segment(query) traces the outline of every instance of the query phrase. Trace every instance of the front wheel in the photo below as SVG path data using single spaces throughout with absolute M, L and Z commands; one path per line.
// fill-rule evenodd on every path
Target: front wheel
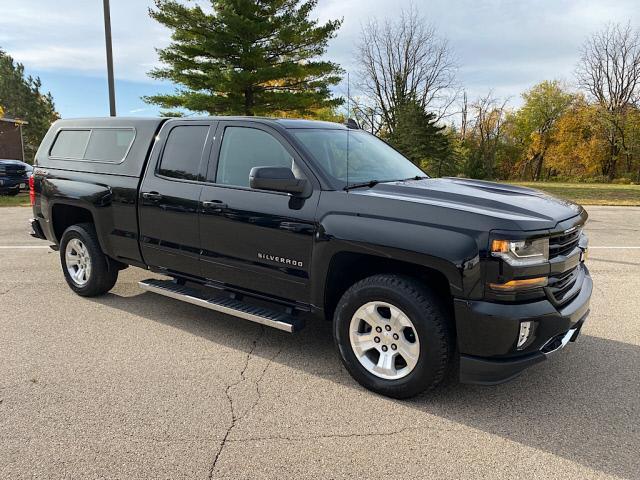
M 452 354 L 452 339 L 450 321 L 441 301 L 432 290 L 410 277 L 394 275 L 377 275 L 355 283 L 341 298 L 334 315 L 334 338 L 346 369 L 363 386 L 378 393 L 395 398 L 407 398 L 436 386 L 444 379 Z
M 118 269 L 101 250 L 95 229 L 92 224 L 87 223 L 70 226 L 64 233 L 60 243 L 60 257 L 65 278 L 70 288 L 79 295 L 88 297 L 101 295 L 107 293 L 115 285 L 118 275 Z

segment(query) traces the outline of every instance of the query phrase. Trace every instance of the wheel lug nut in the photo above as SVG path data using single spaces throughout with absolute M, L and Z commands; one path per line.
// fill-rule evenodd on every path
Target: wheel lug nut
M 381 327 L 378 326 L 377 328 L 376 326 L 376 330 L 378 333 L 382 332 L 382 331 Z
M 382 351 L 385 352 L 388 350 L 388 347 L 385 345 L 382 346 Z
M 374 336 L 374 341 L 375 343 L 379 343 L 380 342 L 380 338 L 376 336 L 375 338 Z
M 397 345 L 396 344 L 392 344 L 391 347 L 391 349 L 395 351 L 397 349 Z
M 393 336 L 394 340 L 398 340 L 399 338 L 398 334 L 396 333 L 394 333 Z
M 386 325 L 385 328 L 388 332 L 389 331 L 391 330 L 391 327 L 388 325 Z

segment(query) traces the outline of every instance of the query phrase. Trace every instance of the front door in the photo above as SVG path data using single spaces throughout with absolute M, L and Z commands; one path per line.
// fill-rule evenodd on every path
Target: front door
M 159 144 L 163 147 L 158 151 L 154 151 L 140 189 L 139 206 L 140 241 L 142 254 L 146 264 L 164 270 L 168 273 L 181 273 L 196 276 L 200 275 L 199 256 L 199 202 L 203 184 L 205 163 L 203 159 L 208 158 L 208 146 L 211 141 L 210 129 L 216 128 L 209 122 L 179 122 L 173 121 L 167 123 L 159 135 Z
M 277 131 L 261 124 L 248 122 L 220 122 L 216 135 L 217 141 L 213 148 L 207 178 L 210 183 L 204 186 L 201 195 L 200 237 L 202 249 L 201 266 L 204 277 L 227 285 L 304 303 L 309 301 L 309 275 L 313 242 L 316 229 L 315 216 L 320 190 L 315 186 L 310 197 L 304 199 L 282 193 L 251 189 L 249 185 L 249 171 L 255 166 L 282 166 L 291 167 L 295 175 L 307 179 L 312 175 L 302 163 L 293 149 Z

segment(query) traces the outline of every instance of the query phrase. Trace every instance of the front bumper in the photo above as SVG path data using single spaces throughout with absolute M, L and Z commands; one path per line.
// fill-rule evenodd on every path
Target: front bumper
M 575 341 L 589 313 L 589 303 L 592 291 L 592 282 L 587 267 L 583 265 L 584 275 L 579 293 L 566 305 L 558 309 L 547 299 L 521 304 L 504 304 L 480 301 L 456 300 L 454 303 L 460 360 L 460 381 L 464 383 L 487 384 L 495 384 L 507 381 L 515 377 L 528 367 L 545 360 L 550 354 L 561 349 L 570 341 Z M 516 347 L 520 326 L 522 321 L 532 321 L 536 325 L 525 349 L 518 351 Z
M 6 192 L 18 190 L 23 189 L 28 189 L 28 184 L 29 180 L 28 177 L 23 178 L 19 177 L 2 177 L 0 184 L 0 191 L 4 191 Z

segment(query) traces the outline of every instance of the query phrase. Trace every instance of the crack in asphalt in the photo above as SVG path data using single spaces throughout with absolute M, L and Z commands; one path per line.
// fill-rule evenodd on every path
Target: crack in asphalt
M 247 380 L 246 374 L 250 361 L 259 342 L 264 336 L 266 329 L 262 325 L 260 332 L 253 341 L 251 347 L 247 353 L 244 365 L 241 371 L 239 380 L 226 386 L 225 391 L 225 395 L 229 403 L 231 415 L 231 421 L 226 431 L 214 456 L 209 472 L 208 479 L 212 480 L 214 477 L 216 466 L 226 446 L 231 443 L 236 443 L 241 444 L 250 442 L 270 440 L 281 440 L 293 442 L 334 438 L 358 438 L 394 435 L 417 429 L 416 427 L 405 427 L 397 430 L 385 432 L 351 433 L 345 434 L 324 434 L 308 436 L 278 436 L 250 437 L 233 440 L 229 438 L 238 421 L 250 414 L 256 407 L 260 403 L 262 396 L 260 385 L 265 376 L 267 371 L 283 350 L 281 346 L 276 352 L 268 361 L 254 382 L 256 397 L 250 407 L 242 414 L 237 413 L 235 404 L 231 393 L 231 389 Z
M 209 471 L 208 479 L 211 480 L 213 477 L 217 463 L 223 451 L 228 439 L 238 420 L 243 417 L 237 415 L 232 396 L 230 390 L 234 387 L 240 384 L 246 380 L 245 373 L 249 365 L 250 360 L 257 345 L 264 335 L 265 333 L 265 327 L 261 326 L 260 331 L 256 338 L 253 340 L 252 345 L 247 354 L 244 365 L 240 373 L 240 378 L 238 381 L 228 385 L 225 389 L 225 394 L 229 403 L 231 414 L 231 422 L 224 435 L 216 453 Z M 261 380 L 270 362 L 269 362 L 263 371 L 256 384 Z M 254 408 L 257 403 L 257 400 L 245 414 L 249 413 Z
M 252 412 L 260 401 L 261 399 L 260 384 L 265 376 L 266 372 L 269 367 L 280 354 L 282 352 L 282 348 L 279 348 L 275 354 L 271 357 L 263 369 L 260 375 L 256 381 L 255 384 L 256 395 L 256 399 L 251 406 L 247 411 L 244 416 L 245 416 Z
M 415 430 L 421 430 L 420 428 L 414 427 L 405 427 L 400 429 L 386 432 L 349 433 L 341 434 L 323 434 L 307 436 L 275 436 L 253 437 L 240 438 L 235 440 L 229 440 L 229 443 L 243 443 L 264 441 L 271 440 L 281 440 L 294 442 L 312 440 L 338 438 L 362 438 L 380 436 L 396 435 Z

